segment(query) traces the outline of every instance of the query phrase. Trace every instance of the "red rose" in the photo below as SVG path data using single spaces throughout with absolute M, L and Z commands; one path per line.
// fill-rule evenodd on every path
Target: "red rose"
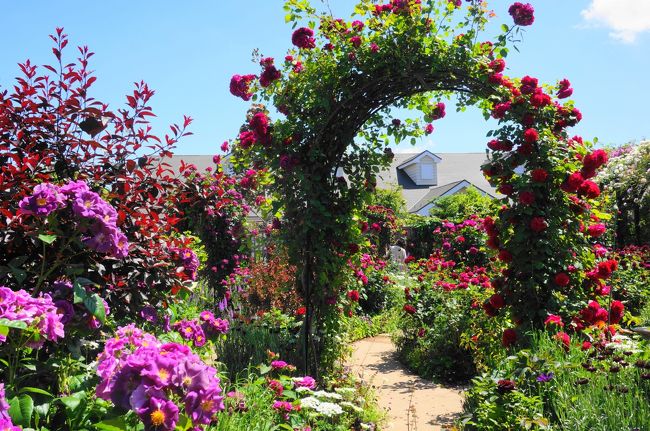
M 510 196 L 514 191 L 514 187 L 510 184 L 509 184 L 505 183 L 507 184 L 502 184 L 498 189 L 497 191 L 502 194 Z
M 569 192 L 576 192 L 580 186 L 585 180 L 581 172 L 574 172 L 567 178 L 562 186 L 562 190 Z
M 496 119 L 500 119 L 504 117 L 508 110 L 510 110 L 511 106 L 511 102 L 507 100 L 507 102 L 496 104 L 493 108 L 492 113 L 492 117 Z
M 524 141 L 531 144 L 537 142 L 539 138 L 539 135 L 536 129 L 532 128 L 528 128 L 524 133 Z
M 297 309 L 296 310 L 295 314 L 299 316 L 305 315 L 306 313 L 306 307 L 302 306 Z
M 605 322 L 608 320 L 608 316 L 609 314 L 606 309 L 602 308 L 601 308 L 597 310 L 595 316 L 595 320 L 596 322 L 601 321 Z
M 521 84 L 520 89 L 522 94 L 533 94 L 538 84 L 538 80 L 535 78 L 528 76 L 526 76 L 521 79 Z
M 527 156 L 531 154 L 533 150 L 533 148 L 532 144 L 528 143 L 522 143 L 517 149 L 517 153 L 521 155 Z
M 584 341 L 582 344 L 581 349 L 584 351 L 589 350 L 592 346 L 591 342 L 587 341 Z
M 495 317 L 498 313 L 498 311 L 489 301 L 482 304 L 482 307 L 487 316 L 491 317 Z
M 586 180 L 580 185 L 578 189 L 578 193 L 587 197 L 591 199 L 597 198 L 600 194 L 600 190 L 597 184 L 590 180 Z
M 530 205 L 535 202 L 535 195 L 533 192 L 529 191 L 524 191 L 519 193 L 519 202 L 524 205 Z
M 536 233 L 539 233 L 543 231 L 547 228 L 548 228 L 548 225 L 546 221 L 543 217 L 534 217 L 531 219 L 530 226 L 531 230 Z
M 315 40 L 313 36 L 314 32 L 309 28 L 303 27 L 294 31 L 292 35 L 292 43 L 299 48 L 307 49 L 311 49 L 315 47 Z
M 350 290 L 347 294 L 348 298 L 353 301 L 356 302 L 358 302 L 360 297 L 360 295 L 358 291 L 356 290 Z
M 489 298 L 489 303 L 497 310 L 502 308 L 505 306 L 505 302 L 504 298 L 500 294 L 496 293 Z
M 599 224 L 590 225 L 587 229 L 588 234 L 592 237 L 596 238 L 602 236 L 606 231 L 606 226 L 601 223 L 597 223 Z
M 493 60 L 489 63 L 488 67 L 495 73 L 500 73 L 504 71 L 505 67 L 506 64 L 504 60 L 500 58 Z
M 530 103 L 533 107 L 540 108 L 551 104 L 551 97 L 544 93 L 542 89 L 538 87 L 530 97 Z
M 551 314 L 546 318 L 545 323 L 544 321 L 545 326 L 556 325 L 563 328 L 564 324 L 560 316 Z
M 518 2 L 513 3 L 508 10 L 508 13 L 512 16 L 513 20 L 516 25 L 524 26 L 528 26 L 534 24 L 534 9 L 532 5 L 528 3 L 524 4 Z
M 537 168 L 539 169 L 534 169 L 531 174 L 533 181 L 542 183 L 546 181 L 548 177 L 548 174 L 546 170 L 541 168 Z
M 505 348 L 509 347 L 515 343 L 517 339 L 517 334 L 515 330 L 510 328 L 504 330 L 502 336 L 502 344 Z
M 591 171 L 595 170 L 607 163 L 608 159 L 607 152 L 601 149 L 598 149 L 587 155 L 583 158 L 583 165 L 586 170 Z
M 246 101 L 250 100 L 253 95 L 249 88 L 250 84 L 256 77 L 255 75 L 235 75 L 231 78 L 230 85 L 230 91 L 234 96 L 239 97 Z
M 566 98 L 571 96 L 573 92 L 573 90 L 570 83 L 567 79 L 564 79 L 560 81 L 557 96 L 560 99 Z
M 504 79 L 503 75 L 500 73 L 494 73 L 490 75 L 489 74 L 488 80 L 490 83 L 499 85 L 503 83 L 503 79 Z
M 570 279 L 569 275 L 563 272 L 562 272 L 555 275 L 554 280 L 555 284 L 562 287 L 566 287 L 570 283 Z
M 411 314 L 411 315 L 416 313 L 416 309 L 413 305 L 409 304 L 405 304 L 403 308 L 403 309 L 406 313 Z
M 502 249 L 501 251 L 500 249 L 498 256 L 499 260 L 500 260 L 507 263 L 512 261 L 512 255 L 508 250 Z
M 353 46 L 358 48 L 361 45 L 362 41 L 361 37 L 357 36 L 354 36 L 350 38 L 350 42 Z
M 612 324 L 618 324 L 620 321 L 623 315 L 624 311 L 624 306 L 622 302 L 618 300 L 614 300 L 611 304 L 610 309 L 610 320 Z

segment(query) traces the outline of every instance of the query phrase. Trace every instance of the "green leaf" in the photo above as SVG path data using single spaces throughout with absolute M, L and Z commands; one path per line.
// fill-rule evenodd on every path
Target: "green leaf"
M 266 365 L 260 365 L 260 374 L 264 375 L 270 372 L 272 368 L 270 366 Z
M 127 431 L 127 425 L 124 417 L 116 417 L 118 418 L 107 419 L 94 425 L 98 430 L 107 431 Z
M 85 286 L 94 285 L 92 281 L 85 278 L 80 277 L 76 278 L 73 287 L 73 300 L 75 304 L 81 303 L 85 301 L 89 297 L 85 289 Z
M 106 317 L 104 305 L 102 298 L 96 293 L 85 298 L 83 302 L 88 311 L 94 316 L 102 323 L 105 323 Z
M 22 393 L 29 392 L 48 396 L 53 398 L 55 396 L 49 392 L 39 388 L 33 387 L 24 387 L 20 388 L 19 393 Z
M 69 396 L 58 398 L 64 405 L 69 412 L 74 412 L 75 409 L 79 407 L 81 401 L 85 399 L 86 395 L 84 391 L 80 391 L 73 394 Z
M 38 235 L 38 237 L 40 240 L 49 245 L 50 244 L 51 244 L 57 239 L 57 235 L 51 235 L 42 234 Z
M 192 427 L 192 423 L 189 419 L 188 417 L 183 414 L 180 414 L 176 426 L 175 431 L 185 431 L 191 428 Z
M 14 424 L 21 426 L 24 428 L 29 427 L 34 408 L 34 404 L 33 399 L 28 395 L 25 394 L 12 398 L 9 402 L 10 407 L 8 412 L 11 417 Z
M 502 31 L 507 33 L 509 31 L 509 27 L 505 24 L 503 24 L 502 23 L 501 28 Z
M 27 328 L 27 324 L 25 322 L 21 321 L 10 320 L 5 318 L 1 318 L 0 321 L 0 326 L 8 328 L 26 329 Z

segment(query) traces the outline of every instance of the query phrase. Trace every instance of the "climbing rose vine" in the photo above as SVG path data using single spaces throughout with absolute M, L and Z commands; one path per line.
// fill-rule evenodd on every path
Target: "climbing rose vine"
M 484 168 L 486 174 L 505 197 L 499 220 L 484 220 L 491 243 L 512 266 L 494 283 L 518 321 L 543 322 L 548 307 L 560 306 L 550 302 L 558 288 L 548 282 L 558 271 L 567 270 L 571 257 L 581 261 L 590 258 L 579 223 L 570 217 L 579 209 L 584 231 L 594 221 L 589 219 L 589 201 L 596 192 L 590 185 L 583 186 L 584 192 L 564 192 L 560 187 L 568 176 L 581 169 L 589 147 L 578 138 L 570 139 L 565 129 L 580 122 L 581 114 L 570 101 L 561 105 L 554 93 L 565 99 L 572 93 L 571 83 L 564 79 L 556 87 L 543 86 L 532 76 L 516 79 L 505 76 L 505 57 L 522 27 L 534 24 L 533 6 L 516 2 L 508 9 L 515 25 L 505 25 L 504 32 L 492 41 L 481 40 L 481 33 L 491 14 L 483 1 L 392 0 L 384 5 L 365 0 L 357 4 L 351 22 L 320 13 L 306 2 L 291 0 L 286 3 L 287 17 L 296 27 L 291 39 L 292 45 L 283 62 L 260 56 L 255 59 L 262 67 L 260 78 L 252 75 L 235 75 L 231 82 L 231 93 L 245 100 L 256 98 L 234 143 L 232 161 L 238 170 L 263 166 L 270 176 L 270 205 L 264 209 L 277 219 L 275 226 L 281 229 L 297 272 L 306 309 L 304 326 L 306 362 L 317 361 L 327 355 L 328 341 L 336 330 L 337 310 L 326 301 L 340 291 L 346 263 L 360 237 L 357 215 L 376 185 L 375 172 L 393 158 L 386 144 L 435 132 L 432 122 L 444 118 L 446 105 L 439 100 L 458 93 L 461 106 L 478 105 L 501 125 L 492 135 L 490 162 Z M 423 113 L 422 119 L 391 119 L 391 107 L 412 108 Z M 271 120 L 270 106 L 276 109 L 280 119 Z M 320 341 L 314 348 L 310 337 L 317 336 Z M 582 174 L 598 167 L 590 163 Z M 516 167 L 523 167 L 522 175 L 515 172 Z M 316 331 L 311 323 L 320 322 Z

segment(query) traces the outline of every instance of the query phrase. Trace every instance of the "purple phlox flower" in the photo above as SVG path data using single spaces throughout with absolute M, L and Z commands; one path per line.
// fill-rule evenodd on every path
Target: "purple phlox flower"
M 101 218 L 100 215 L 102 211 L 102 204 L 105 203 L 101 197 L 96 193 L 92 191 L 86 191 L 75 194 L 75 198 L 72 203 L 72 209 L 74 214 L 79 217 L 88 218 Z
M 158 321 L 158 317 L 157 312 L 155 308 L 151 306 L 144 306 L 140 311 L 140 317 L 141 317 L 146 321 L 151 323 L 155 323 Z
M 22 428 L 13 424 L 12 420 L 9 418 L 0 418 L 0 431 L 22 431 Z
M 176 363 L 174 359 L 161 355 L 157 355 L 152 362 L 151 362 L 141 371 L 141 375 L 149 386 L 153 386 L 159 389 L 167 388 L 171 385 L 172 378 L 175 374 Z
M 90 190 L 86 182 L 82 180 L 78 180 L 76 181 L 72 181 L 63 186 L 60 187 L 60 192 L 66 195 L 71 196 L 77 195 L 85 192 L 89 192 Z
M 6 400 L 5 390 L 4 385 L 4 383 L 0 383 L 0 419 L 10 420 L 11 419 L 8 413 L 9 407 L 10 407 Z
M 141 419 L 145 426 L 145 430 L 157 430 L 171 431 L 175 429 L 179 416 L 179 409 L 173 401 L 153 396 L 148 401 L 147 406 L 137 409 L 136 411 Z
M 197 392 L 193 391 L 188 393 L 185 399 L 185 409 L 194 424 L 210 424 L 215 413 L 221 411 L 225 408 L 221 394 L 221 389 L 216 385 L 203 389 L 202 389 Z
M 163 318 L 162 330 L 166 333 L 171 331 L 171 329 L 172 329 L 170 324 L 171 320 L 171 318 L 169 315 L 165 315 Z
M 108 225 L 101 223 L 95 223 L 91 228 L 91 236 L 84 238 L 82 241 L 86 246 L 100 253 L 108 254 L 118 258 L 125 258 L 128 254 L 128 241 L 126 237 L 119 229 L 114 226 Z
M 125 365 L 122 369 L 118 371 L 112 379 L 113 382 L 110 389 L 110 399 L 116 407 L 126 410 L 130 409 L 133 405 L 131 401 L 134 391 L 141 386 L 141 378 L 140 374 L 143 367 L 135 365 Z M 99 392 L 97 395 L 100 396 Z
M 214 368 L 210 367 L 199 361 L 185 361 L 178 366 L 176 375 L 174 377 L 174 382 L 178 387 L 185 388 L 188 392 L 199 391 L 205 388 L 209 387 L 211 381 L 216 380 L 217 384 L 220 380 L 215 377 L 216 371 Z
M 19 202 L 19 208 L 26 214 L 32 214 L 38 216 L 46 216 L 56 210 L 65 206 L 65 198 L 57 186 L 49 183 L 42 183 L 34 187 L 32 195 L 24 198 Z

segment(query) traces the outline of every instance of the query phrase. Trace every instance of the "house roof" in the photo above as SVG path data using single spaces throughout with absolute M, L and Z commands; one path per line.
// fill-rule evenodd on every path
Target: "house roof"
M 428 155 L 436 161 L 436 163 L 440 162 L 442 160 L 438 155 L 434 154 L 427 150 L 423 151 L 424 152 L 414 154 L 413 156 L 408 158 L 408 159 L 403 161 L 399 166 L 396 167 L 399 169 L 403 169 L 408 166 L 419 161 L 419 159 L 423 157 Z
M 380 171 L 377 175 L 377 187 L 381 189 L 389 189 L 397 185 L 403 189 L 402 194 L 406 202 L 406 206 L 409 212 L 413 212 L 419 210 L 431 201 L 447 192 L 464 180 L 491 196 L 498 196 L 497 192 L 488 182 L 483 175 L 480 166 L 487 161 L 485 152 L 471 153 L 445 153 L 413 152 L 411 153 L 396 153 L 390 166 Z M 439 158 L 440 162 L 436 164 L 437 176 L 437 185 L 417 185 L 400 167 L 414 161 L 417 157 L 427 153 Z M 214 167 L 211 155 L 175 155 L 166 161 L 177 171 L 182 159 L 188 164 L 194 164 L 200 172 L 209 167 Z
M 464 180 L 454 182 L 436 187 L 431 187 L 420 200 L 413 204 L 412 208 L 408 208 L 408 212 L 416 212 L 421 209 L 429 203 L 434 199 L 442 196 L 449 191 L 460 184 L 468 181 Z
M 377 188 L 388 189 L 396 185 L 401 186 L 403 190 L 402 194 L 406 202 L 406 206 L 409 212 L 417 211 L 432 200 L 465 180 L 490 196 L 496 196 L 497 192 L 484 177 L 480 166 L 487 161 L 486 154 L 482 152 L 478 153 L 434 153 L 442 160 L 436 164 L 438 185 L 433 186 L 423 185 L 416 185 L 412 179 L 402 170 L 397 167 L 410 163 L 423 152 L 416 153 L 396 153 L 390 166 L 377 174 Z

